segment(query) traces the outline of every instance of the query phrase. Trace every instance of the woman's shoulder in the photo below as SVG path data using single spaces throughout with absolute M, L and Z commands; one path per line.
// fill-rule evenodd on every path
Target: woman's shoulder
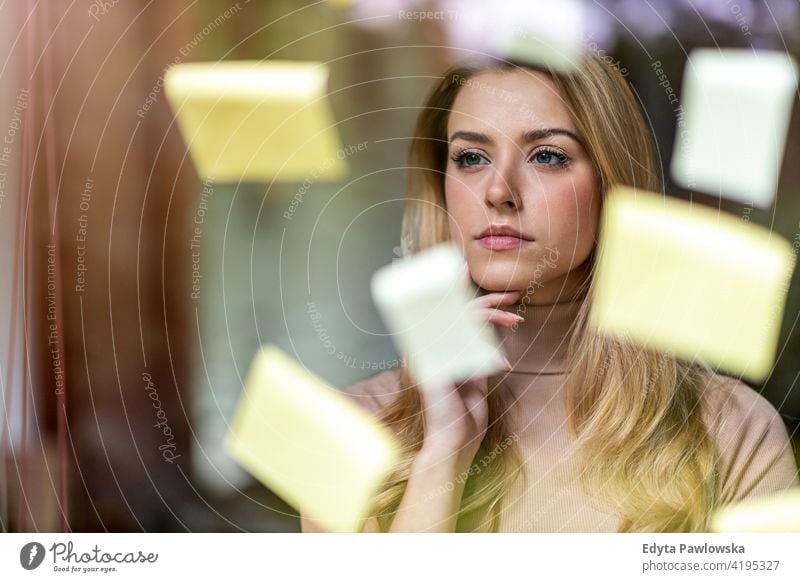
M 742 381 L 722 374 L 709 375 L 704 394 L 708 400 L 707 417 L 722 460 L 721 473 L 723 483 L 722 502 L 730 502 L 780 491 L 798 484 L 797 467 L 786 426 L 776 407 L 761 394 Z
M 707 382 L 705 387 L 706 395 L 710 403 L 710 412 L 716 416 L 715 420 L 729 427 L 734 420 L 746 421 L 744 426 L 752 426 L 753 422 L 760 425 L 779 424 L 784 426 L 779 413 L 773 404 L 760 393 L 741 380 L 733 377 L 718 373 L 707 375 Z
M 375 413 L 393 401 L 400 391 L 400 368 L 393 368 L 353 383 L 343 388 L 342 393 L 369 411 Z

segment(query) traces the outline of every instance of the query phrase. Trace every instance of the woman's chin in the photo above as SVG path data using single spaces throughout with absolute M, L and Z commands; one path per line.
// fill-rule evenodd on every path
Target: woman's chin
M 475 284 L 487 292 L 523 291 L 529 284 L 531 279 L 517 274 L 501 273 L 488 273 L 476 272 L 471 270 L 472 279 Z

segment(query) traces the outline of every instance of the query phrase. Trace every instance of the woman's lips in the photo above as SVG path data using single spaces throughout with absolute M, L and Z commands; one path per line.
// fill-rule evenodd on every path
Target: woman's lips
M 516 236 L 506 235 L 488 235 L 478 239 L 479 244 L 485 248 L 491 250 L 505 250 L 517 248 L 529 243 L 533 242 Z

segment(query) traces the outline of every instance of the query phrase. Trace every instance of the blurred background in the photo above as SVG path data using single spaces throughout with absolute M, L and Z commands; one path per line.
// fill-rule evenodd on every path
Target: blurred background
M 0 3 L 0 292 L 2 408 L 0 504 L 3 531 L 300 531 L 296 512 L 247 475 L 224 452 L 222 444 L 249 365 L 260 343 L 275 343 L 337 388 L 397 365 L 397 355 L 369 297 L 369 278 L 377 268 L 401 257 L 400 222 L 406 186 L 406 154 L 415 119 L 428 90 L 448 66 L 479 51 L 484 22 L 521 4 L 475 0 L 369 0 L 350 2 L 270 0 L 13 1 Z M 163 93 L 163 70 L 173 63 L 236 59 L 318 60 L 330 65 L 329 97 L 351 170 L 348 180 L 332 183 L 211 185 L 199 181 Z M 613 59 L 633 86 L 656 136 L 661 160 L 668 167 L 675 133 L 677 104 L 666 88 L 679 92 L 686 54 L 695 47 L 756 47 L 800 53 L 800 4 L 795 0 L 610 0 L 587 3 L 586 46 Z M 800 248 L 800 128 L 795 104 L 776 205 L 767 211 L 681 190 L 667 179 L 665 189 L 768 227 Z M 779 411 L 800 449 L 800 282 L 796 273 L 789 293 L 775 370 L 763 385 L 754 385 Z

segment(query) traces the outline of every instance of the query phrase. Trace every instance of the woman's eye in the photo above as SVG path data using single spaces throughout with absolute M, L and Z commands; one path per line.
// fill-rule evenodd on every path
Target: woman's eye
M 534 161 L 539 164 L 551 166 L 556 165 L 565 165 L 569 158 L 563 153 L 551 150 L 541 150 L 534 155 Z
M 453 159 L 460 167 L 465 168 L 480 165 L 484 158 L 483 156 L 475 152 L 463 152 L 456 155 Z
M 534 154 L 532 160 L 536 163 L 545 166 L 566 166 L 570 158 L 565 154 L 555 150 L 540 150 Z M 472 151 L 464 151 L 454 155 L 451 159 L 461 168 L 468 168 L 481 165 L 489 161 L 480 153 Z

